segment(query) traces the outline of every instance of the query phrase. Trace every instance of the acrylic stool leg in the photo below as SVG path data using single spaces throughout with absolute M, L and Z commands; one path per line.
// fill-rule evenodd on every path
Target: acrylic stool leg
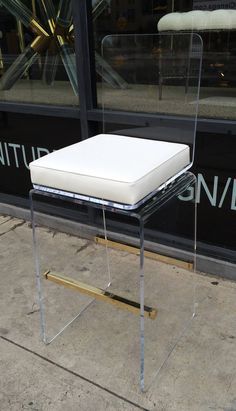
M 108 242 L 107 231 L 106 220 L 106 216 L 104 208 L 102 210 L 103 215 L 103 219 L 104 237 L 105 241 L 106 257 L 107 268 L 108 278 L 108 283 L 106 287 L 106 288 L 110 287 L 111 283 L 111 276 L 110 259 L 110 253 L 108 247 L 107 240 Z
M 31 218 L 32 229 L 33 239 L 33 249 L 35 265 L 36 282 L 40 312 L 40 323 L 41 337 L 44 343 L 47 343 L 46 333 L 45 320 L 45 316 L 43 300 L 43 293 L 41 280 L 40 269 L 39 260 L 38 247 L 36 233 L 36 228 L 35 217 L 33 199 L 34 190 L 31 190 L 29 196 L 30 200 Z
M 38 301 L 40 313 L 40 329 L 42 341 L 46 344 L 50 344 L 54 340 L 70 325 L 92 304 L 94 303 L 95 299 L 93 299 L 88 303 L 71 319 L 59 330 L 56 334 L 49 338 L 48 336 L 48 332 L 46 324 L 46 311 L 44 299 L 43 287 L 42 283 L 43 279 L 43 274 L 40 269 L 40 262 L 39 247 L 36 232 L 36 222 L 34 202 L 34 195 L 40 196 L 40 194 L 34 192 L 37 190 L 31 190 L 29 196 L 30 200 L 31 214 L 32 227 L 33 237 L 33 247 L 35 266 L 36 281 L 36 285 L 38 297 Z
M 141 391 L 144 391 L 144 373 L 145 349 L 145 345 L 144 324 L 144 271 L 144 224 L 142 220 L 140 220 L 140 227 L 139 225 L 140 231 L 140 266 L 139 270 L 140 284 L 140 387 Z

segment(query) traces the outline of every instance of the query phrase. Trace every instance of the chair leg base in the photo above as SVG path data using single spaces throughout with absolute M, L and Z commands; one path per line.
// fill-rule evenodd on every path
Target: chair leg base
M 134 313 L 132 314 L 140 315 L 140 304 L 136 302 L 117 295 L 105 290 L 85 284 L 85 283 L 72 279 L 74 278 L 67 277 L 49 270 L 44 273 L 44 277 L 48 280 L 60 285 L 73 289 L 83 294 L 85 294 L 98 300 L 106 302 L 116 306 L 116 307 Z M 148 306 L 144 306 L 144 317 L 154 320 L 157 315 L 157 309 Z

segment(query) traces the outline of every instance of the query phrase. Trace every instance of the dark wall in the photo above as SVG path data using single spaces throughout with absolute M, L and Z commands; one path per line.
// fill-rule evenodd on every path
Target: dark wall
M 33 160 L 47 153 L 52 151 L 74 143 L 80 141 L 81 137 L 79 120 L 63 118 L 34 115 L 29 115 L 9 113 L 3 113 L 0 122 L 0 192 L 8 194 L 13 194 L 23 196 L 27 196 L 31 185 L 29 174 L 28 164 Z

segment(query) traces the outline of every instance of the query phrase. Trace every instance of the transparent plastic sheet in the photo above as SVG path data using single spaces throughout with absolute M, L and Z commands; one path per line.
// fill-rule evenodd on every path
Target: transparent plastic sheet
M 140 387 L 143 392 L 157 382 L 157 378 L 180 339 L 188 329 L 196 313 L 198 299 L 196 295 L 197 279 L 191 272 L 195 270 L 196 250 L 196 205 L 194 199 L 189 205 L 192 210 L 188 218 L 190 237 L 188 243 L 188 249 L 181 253 L 180 260 L 172 260 L 167 256 L 168 265 L 161 262 L 165 257 L 159 257 L 149 248 L 150 244 L 145 239 L 147 224 L 158 217 L 160 210 L 172 203 L 175 211 L 175 203 L 186 190 L 195 191 L 195 176 L 186 170 L 172 178 L 172 183 L 165 184 L 150 197 L 137 206 L 129 207 L 102 199 L 83 198 L 75 194 L 40 188 L 36 188 L 31 192 L 32 216 L 37 283 L 40 305 L 42 338 L 47 343 L 53 341 L 69 324 L 71 336 L 67 353 L 73 363 L 73 369 L 77 370 L 85 362 L 92 366 L 86 367 L 84 376 L 104 385 L 109 389 L 114 385 L 119 393 L 126 394 L 126 389 L 131 393 L 137 393 Z M 196 117 L 201 60 L 201 39 L 192 35 L 186 36 L 181 53 L 186 52 L 185 64 L 187 68 L 185 73 L 189 73 L 192 66 L 192 55 L 194 59 L 193 80 L 189 79 L 188 87 L 182 77 L 172 78 L 174 85 L 158 91 L 159 64 L 155 60 L 149 87 L 156 100 L 156 105 L 152 104 L 150 123 L 146 122 L 145 127 L 130 128 L 127 134 L 122 130 L 121 134 L 177 142 L 177 137 L 181 137 L 179 142 L 188 144 L 191 150 L 190 168 L 193 159 L 196 124 Z M 119 84 L 115 87 L 102 76 L 105 82 L 102 86 L 104 93 L 104 132 L 109 131 L 107 116 L 117 102 L 122 97 L 124 111 L 136 95 L 135 81 L 140 77 L 130 70 L 137 67 L 137 59 L 150 66 L 150 57 L 133 49 L 134 45 L 146 44 L 147 51 L 151 36 L 129 36 L 129 50 L 133 50 L 128 71 L 129 79 L 115 66 L 118 77 L 123 79 L 122 89 Z M 71 237 L 58 232 L 54 233 L 47 229 L 47 219 L 39 212 L 41 200 L 51 203 L 48 210 L 52 215 L 56 214 L 55 201 L 68 201 L 76 207 L 81 206 L 86 208 L 84 216 L 86 221 L 87 206 L 92 209 L 89 224 L 78 227 L 78 237 Z M 168 90 L 171 91 L 172 98 L 177 93 L 175 108 L 180 109 L 180 100 L 189 110 L 186 114 L 189 120 L 180 124 L 161 113 L 162 121 L 158 119 L 159 111 L 155 111 L 162 103 Z M 61 276 L 70 277 L 70 281 L 83 281 L 86 290 L 92 286 L 103 291 L 102 301 L 71 289 L 65 286 L 66 278 L 58 285 L 49 274 L 58 271 Z M 104 39 L 103 48 L 104 69 L 113 66 L 114 53 L 121 55 L 126 40 L 121 36 L 114 41 L 123 48 L 114 46 L 113 37 Z M 135 228 L 134 244 L 127 243 L 127 239 L 121 234 L 118 241 L 109 231 L 109 222 L 111 216 L 121 229 L 121 225 L 132 223 Z M 146 109 L 145 113 L 150 114 L 150 104 L 144 100 L 137 110 Z M 165 36 L 165 42 L 171 49 L 173 57 L 173 36 Z M 147 85 L 139 89 L 138 95 L 142 95 Z M 197 53 L 198 60 L 191 48 L 192 44 Z M 160 36 L 153 36 L 155 41 L 160 42 Z M 153 73 L 158 77 L 153 84 Z M 106 51 L 106 41 L 109 46 L 108 55 Z M 145 71 L 143 66 L 141 72 L 142 76 Z M 59 236 L 64 236 L 62 243 Z M 113 59 L 109 58 L 112 51 Z M 119 99 L 115 99 L 118 92 Z M 168 213 L 165 218 L 168 222 Z M 93 223 L 93 229 L 89 226 Z
M 187 144 L 190 149 L 190 161 L 183 173 L 192 166 L 194 158 L 197 113 L 198 107 L 202 52 L 202 42 L 200 36 L 193 34 L 162 35 L 115 35 L 105 37 L 102 44 L 102 56 L 107 63 L 123 81 L 123 86 L 111 84 L 102 76 L 100 101 L 103 109 L 103 132 L 135 137 L 182 143 Z M 141 217 L 139 221 L 140 227 L 140 256 L 139 279 L 140 302 L 141 306 L 140 315 L 140 386 L 143 391 L 149 388 L 165 365 L 174 349 L 191 324 L 191 320 L 195 317 L 198 303 L 197 279 L 190 273 L 195 271 L 196 263 L 196 232 L 197 222 L 196 205 L 193 199 L 188 217 L 189 234 L 187 250 L 184 257 L 184 261 L 176 261 L 169 259 L 170 266 L 166 266 L 157 262 L 148 262 L 146 270 L 146 255 L 150 255 L 145 243 L 145 225 L 148 219 Z M 172 201 L 174 210 L 179 193 L 176 175 L 165 193 L 165 187 L 157 191 L 157 197 L 160 204 L 157 208 L 165 206 L 166 201 Z M 110 115 L 115 111 L 130 112 L 136 113 L 135 126 L 127 128 L 123 125 L 111 127 Z M 144 317 L 144 305 L 153 306 L 157 311 L 157 317 L 153 320 Z M 193 180 L 187 189 L 195 192 L 196 180 L 193 175 Z M 150 219 L 158 219 L 158 209 L 150 214 Z M 147 115 L 146 121 L 141 119 L 140 114 Z M 185 121 L 180 121 L 179 116 L 185 117 Z M 166 217 L 168 227 L 168 213 Z
M 144 391 L 154 382 L 181 337 L 187 330 L 196 311 L 195 281 L 188 271 L 159 263 L 156 254 L 145 248 L 145 224 L 152 218 L 157 218 L 159 209 L 186 189 L 195 184 L 195 177 L 190 173 L 186 173 L 171 192 L 165 191 L 136 210 L 124 210 L 98 204 L 93 205 L 96 215 L 92 232 L 90 226 L 82 225 L 76 236 L 70 236 L 47 228 L 47 218 L 39 212 L 46 199 L 50 205 L 50 214 L 56 214 L 57 210 L 52 204 L 55 200 L 72 202 L 76 205 L 89 206 L 88 202 L 37 190 L 31 191 L 32 218 L 37 286 L 40 306 L 41 322 L 41 335 L 44 342 L 48 344 L 61 334 L 68 326 L 73 325 L 68 331 L 73 339 L 79 339 L 80 343 L 68 351 L 73 352 L 76 358 L 76 369 L 82 361 L 92 361 L 92 367 L 86 367 L 87 378 L 93 378 L 96 369 L 96 382 L 108 381 L 108 389 L 110 378 L 121 391 L 125 382 L 132 392 L 137 392 L 139 387 Z M 100 301 L 77 290 L 72 290 L 64 284 L 59 285 L 45 276 L 46 272 L 50 274 L 84 283 L 86 287 L 95 287 L 124 302 L 128 301 L 129 307 L 119 304 L 115 306 L 107 299 Z M 113 212 L 118 218 L 131 219 L 135 227 L 136 245 L 127 245 L 124 240 L 115 241 L 108 228 L 106 216 Z M 186 267 L 193 269 L 194 259 L 194 252 L 190 252 Z M 136 308 L 135 312 L 129 312 L 130 304 L 133 311 L 134 303 Z M 194 219 L 191 227 L 194 233 Z M 195 238 L 191 247 L 195 247 Z
M 53 215 L 57 214 L 58 205 L 61 206 L 60 197 L 58 196 L 59 202 L 53 203 L 56 197 L 46 193 L 41 194 L 38 190 L 30 192 L 34 253 L 36 272 L 36 278 L 40 309 L 41 333 L 42 340 L 48 345 L 60 334 L 88 307 L 93 303 L 94 299 L 63 286 L 52 281 L 47 281 L 47 273 L 59 275 L 84 282 L 95 287 L 100 287 L 105 290 L 109 285 L 110 281 L 109 269 L 107 262 L 106 249 L 95 242 L 95 235 L 84 227 L 81 232 L 78 232 L 78 236 L 65 234 L 59 230 L 52 230 L 48 228 L 47 219 L 40 211 L 43 207 L 49 207 L 50 211 Z M 102 219 L 102 209 L 100 212 L 100 219 Z
M 136 125 L 127 130 L 124 125 L 116 128 L 113 132 L 127 135 L 188 144 L 191 150 L 190 166 L 193 160 L 194 154 L 196 125 L 198 106 L 202 56 L 202 40 L 197 34 L 162 34 L 140 35 L 115 35 L 104 37 L 102 44 L 102 56 L 108 65 L 123 81 L 122 85 L 117 81 L 115 85 L 108 83 L 103 75 L 99 88 L 99 100 L 103 110 L 103 128 L 105 133 L 110 132 L 111 128 L 109 119 L 109 115 L 116 111 L 137 113 Z M 148 114 L 149 118 L 139 121 L 139 114 Z M 178 116 L 182 116 L 188 121 L 182 122 L 178 121 Z
M 106 213 L 111 210 L 98 204 L 94 205 L 96 215 L 92 232 L 91 226 L 82 224 L 76 235 L 67 235 L 62 232 L 48 228 L 48 219 L 42 213 L 42 204 L 50 206 L 50 214 L 56 215 L 58 206 L 53 206 L 53 201 L 67 201 L 74 202 L 75 208 L 79 205 L 89 205 L 85 202 L 53 195 L 39 190 L 33 190 L 30 195 L 32 216 L 33 240 L 36 271 L 36 279 L 40 312 L 41 337 L 45 344 L 53 343 L 56 338 L 60 336 L 60 344 L 64 345 L 64 337 L 67 342 L 65 357 L 71 361 L 73 370 L 77 372 L 84 367 L 83 376 L 103 385 L 116 383 L 117 390 L 122 389 L 124 381 L 132 385 L 132 391 L 138 391 L 139 359 L 139 309 L 135 314 L 106 300 L 102 301 L 54 282 L 44 276 L 47 271 L 54 275 L 68 277 L 72 280 L 82 282 L 87 287 L 92 287 L 112 296 L 121 297 L 121 303 L 127 300 L 134 302 L 139 302 L 139 258 L 137 249 L 132 256 L 125 248 L 116 249 L 108 242 L 110 238 L 107 230 Z M 67 336 L 63 337 L 65 332 Z

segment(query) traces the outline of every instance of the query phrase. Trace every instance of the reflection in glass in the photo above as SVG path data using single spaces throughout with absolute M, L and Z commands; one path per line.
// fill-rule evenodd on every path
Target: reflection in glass
M 78 85 L 77 82 L 77 76 L 75 68 L 76 66 L 76 61 L 75 54 L 73 50 L 70 46 L 69 44 L 65 43 L 61 44 L 60 48 L 61 50 L 60 54 L 69 79 L 73 90 L 76 95 L 77 91 Z
M 51 0 L 37 0 L 38 5 L 44 21 L 44 23 L 51 32 L 53 34 L 55 29 L 55 25 L 56 13 L 55 8 Z
M 110 2 L 110 6 L 96 21 L 94 25 L 95 51 L 100 52 L 102 40 L 108 35 L 114 34 L 123 35 L 157 33 L 160 28 L 159 22 L 164 22 L 169 14 L 168 30 L 174 33 L 180 31 L 191 32 L 193 24 L 194 31 L 202 37 L 204 46 L 202 78 L 201 83 L 201 97 L 199 102 L 200 108 L 199 114 L 203 117 L 210 117 L 235 119 L 236 99 L 235 95 L 236 79 L 235 71 L 236 63 L 236 3 L 224 1 L 225 5 L 215 4 L 215 11 L 211 11 L 211 1 L 203 1 L 205 5 L 200 7 L 200 1 L 193 2 L 185 0 L 154 0 L 150 1 L 140 0 L 115 0 Z M 112 66 L 125 78 L 122 67 L 128 65 L 126 52 L 117 57 L 117 62 Z M 97 81 L 97 87 L 98 103 L 101 102 L 101 81 Z M 180 21 L 189 17 L 189 27 L 185 24 L 180 27 Z M 211 18 L 203 30 L 204 21 L 207 16 Z M 163 82 L 168 81 L 167 76 Z M 120 108 L 123 109 L 123 101 Z M 232 10 L 229 10 L 229 3 Z
M 66 28 L 71 25 L 72 19 L 72 9 L 71 0 L 60 0 L 58 12 L 57 17 L 57 24 L 62 27 Z
M 31 11 L 18 0 L 3 0 L 3 5 L 23 24 L 28 28 L 32 28 L 32 30 L 40 35 L 21 53 L 3 76 L 1 80 L 1 86 L 2 90 L 6 90 L 10 89 L 26 70 L 30 68 L 37 59 L 41 53 L 46 53 L 46 57 L 45 62 L 46 66 L 43 71 L 47 84 L 52 84 L 56 72 L 56 68 L 58 61 L 56 55 L 60 54 L 72 87 L 75 94 L 78 94 L 78 89 L 76 67 L 74 53 L 74 49 L 68 44 L 71 40 L 70 35 L 68 30 L 72 20 L 71 0 L 60 0 L 57 16 L 55 21 L 55 10 L 51 0 L 38 0 L 40 8 L 43 12 L 44 20 L 47 24 L 47 32 L 33 15 Z
M 38 56 L 38 52 L 35 50 L 30 46 L 28 46 L 23 53 L 20 54 L 13 63 L 7 71 L 3 76 L 1 82 L 1 86 L 2 90 L 7 90 L 11 88 L 15 83 L 33 63 L 37 60 Z
M 0 4 L 16 18 L 18 33 L 18 39 L 21 53 L 2 75 L 0 86 L 0 90 L 10 90 L 18 80 L 32 71 L 32 66 L 36 67 L 37 71 L 41 71 L 41 77 L 45 84 L 49 85 L 53 84 L 57 74 L 61 76 L 60 66 L 62 61 L 62 63 L 75 95 L 78 96 L 78 84 L 76 62 L 74 44 L 74 30 L 72 14 L 72 5 L 71 0 L 61 0 L 56 4 L 51 0 L 34 0 L 32 3 L 32 10 L 24 5 L 23 0 L 3 0 Z M 103 75 L 107 82 L 114 87 L 125 88 L 126 84 L 119 74 L 104 61 L 100 54 L 96 52 L 96 69 L 99 76 Z M 93 2 L 93 21 L 109 6 L 109 0 L 97 0 Z M 25 41 L 25 33 L 30 37 L 30 41 Z M 30 34 L 38 34 L 34 40 Z
M 49 35 L 47 33 L 36 18 L 35 18 L 33 14 L 21 1 L 17 0 L 1 0 L 1 4 L 13 15 L 17 18 L 16 19 L 21 21 L 24 26 L 32 29 L 35 33 L 39 35 L 45 36 Z

